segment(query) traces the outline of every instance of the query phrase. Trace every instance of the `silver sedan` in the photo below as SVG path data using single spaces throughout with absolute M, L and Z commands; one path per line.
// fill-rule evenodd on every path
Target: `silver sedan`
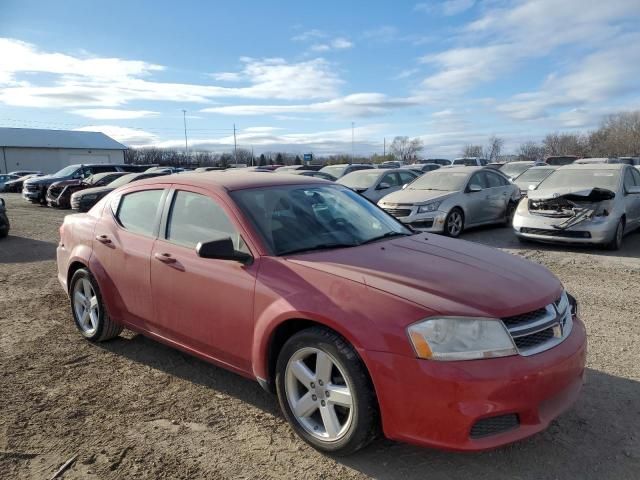
M 520 198 L 520 189 L 496 170 L 477 167 L 453 167 L 440 169 L 421 176 L 402 190 L 386 196 L 378 202 L 379 206 L 416 230 L 443 233 L 452 237 L 458 237 L 465 228 L 495 223 L 508 224 Z
M 546 242 L 599 244 L 614 250 L 621 248 L 623 236 L 640 227 L 640 173 L 634 167 L 624 164 L 573 164 L 559 168 L 541 182 L 537 189 L 529 192 L 528 198 L 520 202 L 513 220 L 514 231 L 519 238 Z
M 389 193 L 400 190 L 405 185 L 411 182 L 418 177 L 418 174 L 408 169 L 394 168 L 396 169 L 380 169 L 360 170 L 349 173 L 338 179 L 337 183 L 344 185 L 359 193 L 373 202 L 376 202 Z

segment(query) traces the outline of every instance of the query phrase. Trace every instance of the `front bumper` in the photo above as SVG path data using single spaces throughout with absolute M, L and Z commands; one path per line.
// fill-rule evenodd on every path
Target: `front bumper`
M 372 374 L 380 406 L 384 433 L 388 438 L 418 445 L 460 451 L 471 451 L 491 449 L 523 439 L 544 430 L 552 420 L 569 408 L 577 398 L 583 382 L 586 358 L 586 335 L 583 323 L 575 317 L 572 333 L 560 344 L 544 352 L 527 357 L 515 356 L 493 359 L 453 362 L 428 361 L 384 352 L 367 352 L 367 362 Z M 472 428 L 480 420 L 511 415 L 520 422 L 514 428 L 480 438 L 472 437 Z
M 35 202 L 39 201 L 42 197 L 42 192 L 40 191 L 23 190 L 22 193 L 22 197 L 26 200 L 30 201 L 31 202 Z
M 417 207 L 406 207 L 406 211 L 410 211 L 409 215 L 401 216 L 396 215 L 395 212 L 400 211 L 404 211 L 405 207 L 393 208 L 382 206 L 380 207 L 384 209 L 390 214 L 394 216 L 400 222 L 411 227 L 415 230 L 424 232 L 441 233 L 444 231 L 445 220 L 448 212 L 437 211 L 426 213 L 417 213 Z
M 605 217 L 600 217 L 585 221 L 564 230 L 554 229 L 553 224 L 558 224 L 567 219 L 549 217 L 542 215 L 533 214 L 527 212 L 516 212 L 513 219 L 513 228 L 516 236 L 542 242 L 588 244 L 602 244 L 610 242 L 614 237 L 618 222 L 613 216 Z

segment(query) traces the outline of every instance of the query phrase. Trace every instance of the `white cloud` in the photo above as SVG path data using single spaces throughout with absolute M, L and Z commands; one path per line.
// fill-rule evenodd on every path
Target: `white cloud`
M 441 97 L 463 92 L 507 74 L 529 59 L 548 56 L 560 48 L 567 49 L 574 45 L 584 49 L 603 49 L 622 34 L 621 22 L 640 17 L 640 4 L 635 0 L 612 0 L 605 2 L 593 0 L 523 0 L 511 6 L 489 9 L 480 18 L 466 26 L 458 40 L 458 45 L 450 49 L 423 57 L 422 62 L 431 66 L 436 70 L 422 82 L 425 89 L 431 96 L 440 93 Z
M 315 52 L 324 52 L 332 50 L 339 50 L 348 49 L 353 47 L 353 42 L 345 38 L 341 37 L 334 39 L 327 43 L 315 44 L 310 47 L 311 50 Z
M 388 25 L 384 25 L 379 27 L 372 29 L 367 30 L 363 32 L 362 37 L 363 39 L 371 41 L 377 41 L 385 43 L 390 42 L 396 39 L 398 34 L 398 29 L 394 26 Z
M 305 31 L 292 37 L 292 40 L 298 42 L 304 42 L 316 39 L 324 38 L 328 35 L 325 32 L 317 29 L 310 29 L 312 30 Z
M 433 13 L 440 13 L 447 16 L 457 15 L 466 11 L 473 7 L 476 2 L 473 0 L 447 0 L 440 2 L 429 2 L 431 3 L 423 2 L 419 3 L 414 6 L 414 10 L 430 14 Z
M 417 105 L 417 102 L 410 98 L 393 98 L 380 93 L 358 93 L 326 101 L 306 104 L 288 105 L 234 105 L 210 107 L 202 110 L 204 112 L 231 115 L 258 115 L 304 113 L 327 113 L 348 116 L 363 116 L 378 115 L 399 109 Z
M 82 131 L 102 132 L 120 142 L 128 146 L 150 146 L 156 144 L 159 140 L 157 136 L 149 132 L 139 129 L 109 125 L 91 125 L 75 129 L 75 130 Z
M 221 81 L 238 81 L 242 79 L 242 75 L 238 72 L 221 72 L 217 73 L 214 73 L 210 75 L 216 80 Z
M 103 120 L 126 119 L 135 119 L 156 116 L 160 114 L 158 112 L 145 110 L 131 110 L 109 109 L 78 109 L 70 111 L 71 113 L 89 118 Z
M 210 103 L 215 98 L 240 98 L 296 100 L 330 98 L 337 95 L 338 87 L 342 82 L 329 62 L 321 58 L 292 63 L 280 58 L 257 59 L 246 57 L 241 58 L 242 68 L 239 72 L 226 72 L 225 77 L 244 80 L 248 85 L 240 87 L 162 82 L 145 78 L 165 67 L 140 61 L 132 61 L 114 58 L 81 58 L 68 55 L 41 51 L 33 45 L 11 39 L 0 39 L 0 79 L 3 83 L 0 92 L 0 102 L 14 106 L 61 108 L 109 108 L 120 107 L 132 101 L 143 100 Z

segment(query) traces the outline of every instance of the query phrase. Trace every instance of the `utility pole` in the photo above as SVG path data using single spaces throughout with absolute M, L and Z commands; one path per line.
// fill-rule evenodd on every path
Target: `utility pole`
M 234 122 L 233 127 L 234 145 L 234 150 L 235 166 L 237 169 L 238 165 L 237 152 L 236 133 L 236 127 Z
M 352 146 L 351 163 L 353 163 L 354 157 L 354 123 L 352 120 L 351 124 L 352 128 L 352 137 L 351 142 Z
M 387 158 L 386 157 L 386 137 L 383 137 L 383 157 Z
M 188 153 L 187 131 L 186 120 L 186 110 L 184 109 L 182 110 L 183 114 L 184 131 L 185 141 L 185 160 L 187 159 Z

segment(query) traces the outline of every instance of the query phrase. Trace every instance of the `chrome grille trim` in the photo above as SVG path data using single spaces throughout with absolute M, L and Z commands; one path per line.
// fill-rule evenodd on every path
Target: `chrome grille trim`
M 561 343 L 570 335 L 573 325 L 571 309 L 564 294 L 559 299 L 543 308 L 520 315 L 501 319 L 510 334 L 519 354 L 523 356 L 530 356 L 550 349 Z

